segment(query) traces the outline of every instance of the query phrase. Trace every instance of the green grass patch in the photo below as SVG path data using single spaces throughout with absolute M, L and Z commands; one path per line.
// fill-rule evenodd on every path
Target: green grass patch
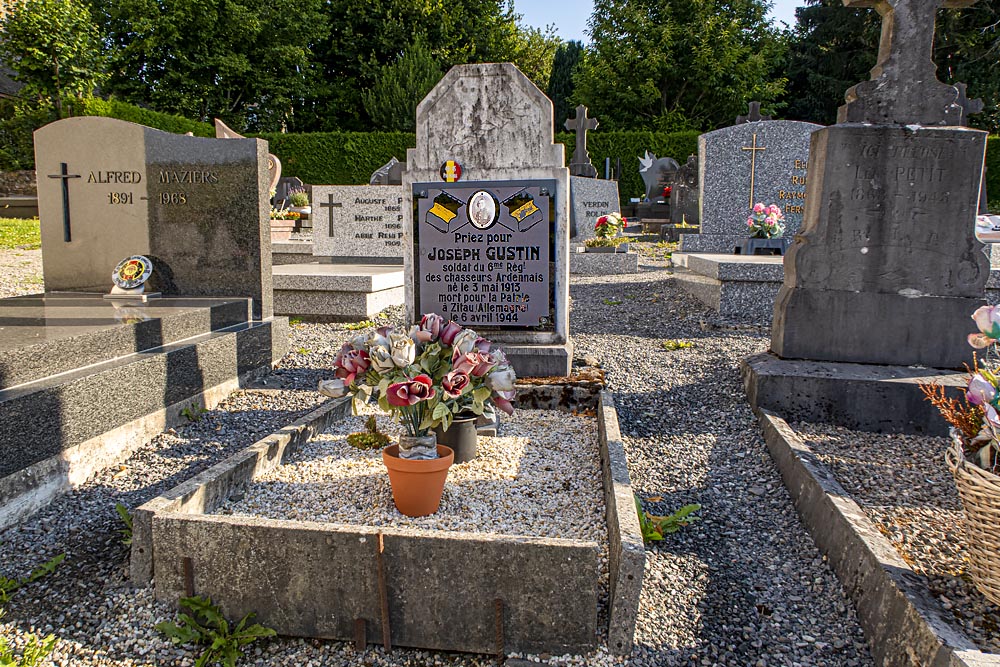
M 354 331 L 363 330 L 369 328 L 373 328 L 377 326 L 376 323 L 370 320 L 364 320 L 359 322 L 345 324 L 344 328 L 349 331 Z
M 22 219 L 0 218 L 0 249 L 37 249 L 41 247 L 40 232 L 40 224 L 38 219 Z

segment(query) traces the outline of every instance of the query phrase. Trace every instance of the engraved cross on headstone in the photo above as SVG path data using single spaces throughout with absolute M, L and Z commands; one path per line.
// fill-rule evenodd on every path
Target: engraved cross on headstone
M 322 208 L 327 208 L 329 213 L 328 232 L 328 236 L 332 238 L 334 235 L 334 220 L 333 209 L 342 207 L 342 202 L 334 202 L 334 197 L 331 192 L 328 196 L 328 202 L 318 204 Z
M 69 190 L 68 185 L 69 179 L 82 177 L 80 175 L 68 174 L 68 163 L 61 163 L 61 173 L 47 176 L 50 178 L 62 179 L 63 217 L 64 242 L 71 242 L 71 224 L 69 200 Z
M 752 134 L 752 145 L 750 146 L 741 147 L 741 150 L 750 152 L 751 156 L 750 192 L 749 197 L 749 206 L 752 210 L 755 204 L 754 200 L 755 194 L 755 173 L 756 153 L 759 151 L 763 151 L 767 150 L 766 147 L 761 146 L 757 146 L 757 133 Z
M 847 103 L 840 109 L 838 121 L 890 124 L 961 125 L 966 108 L 958 101 L 959 93 L 956 87 L 942 83 L 936 79 L 936 67 L 932 60 L 936 15 L 940 9 L 970 7 L 978 0 L 843 0 L 845 6 L 855 8 L 873 8 L 882 16 L 882 29 L 878 61 L 871 73 L 871 81 L 859 84 L 848 91 L 846 97 Z
M 570 166 L 571 175 L 595 178 L 597 174 L 597 170 L 592 164 L 587 148 L 587 130 L 592 130 L 598 128 L 598 120 L 587 117 L 587 106 L 581 105 L 576 108 L 576 117 L 566 120 L 564 125 L 567 131 L 576 133 L 575 148 Z

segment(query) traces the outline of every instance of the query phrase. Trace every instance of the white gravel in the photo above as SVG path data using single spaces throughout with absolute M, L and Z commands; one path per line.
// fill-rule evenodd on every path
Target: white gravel
M 361 417 L 352 415 L 297 451 L 288 462 L 257 478 L 239 500 L 229 501 L 218 509 L 219 514 L 251 515 L 277 519 L 320 521 L 356 525 L 404 527 L 436 530 L 590 540 L 601 543 L 606 554 L 607 536 L 597 437 L 596 419 L 554 411 L 522 410 L 503 421 L 500 437 L 481 437 L 476 459 L 450 467 L 439 511 L 430 516 L 413 518 L 400 514 L 393 505 L 391 490 L 380 450 L 359 450 L 346 443 L 347 434 L 364 430 L 364 414 L 383 414 L 367 405 Z M 402 428 L 383 415 L 378 428 L 395 440 Z
M 42 275 L 42 258 L 40 249 L 29 250 L 23 249 L 0 249 L 0 298 L 41 293 L 44 289 L 44 283 Z

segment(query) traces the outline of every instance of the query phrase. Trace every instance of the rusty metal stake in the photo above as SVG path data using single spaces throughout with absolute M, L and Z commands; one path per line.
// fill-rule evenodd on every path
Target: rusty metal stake
M 366 636 L 366 622 L 364 618 L 357 618 L 354 622 L 354 649 L 359 652 L 365 652 L 367 643 Z
M 380 531 L 378 535 L 377 562 L 378 584 L 381 607 L 381 613 L 383 644 L 386 652 L 391 651 L 390 627 L 389 614 L 389 606 L 384 559 L 383 555 L 385 547 L 384 544 L 384 536 Z
M 495 622 L 495 637 L 496 655 L 499 665 L 503 665 L 505 659 L 504 644 L 505 646 L 504 635 L 504 603 L 502 599 L 498 598 L 494 600 Z
M 191 597 L 195 595 L 193 562 L 192 558 L 188 557 L 182 557 L 182 564 L 185 592 L 185 597 Z

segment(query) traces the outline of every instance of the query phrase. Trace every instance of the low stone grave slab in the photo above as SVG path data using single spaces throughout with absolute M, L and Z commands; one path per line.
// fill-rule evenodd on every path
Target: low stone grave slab
M 617 654 L 630 654 L 644 563 L 644 551 L 611 394 L 602 393 L 598 404 L 592 459 L 597 482 L 567 476 L 565 484 L 588 486 L 597 497 L 586 510 L 593 515 L 591 529 L 558 530 L 558 536 L 521 534 L 515 529 L 497 532 L 488 523 L 470 531 L 463 521 L 480 521 L 482 508 L 455 507 L 448 516 L 408 519 L 395 512 L 388 498 L 359 495 L 350 506 L 332 503 L 331 512 L 371 516 L 372 524 L 283 519 L 241 514 L 222 515 L 280 490 L 279 477 L 308 473 L 325 447 L 340 447 L 322 432 L 346 417 L 351 406 L 347 400 L 332 401 L 300 420 L 137 509 L 130 571 L 134 582 L 144 586 L 154 577 L 157 599 L 173 602 L 188 594 L 209 595 L 230 618 L 256 611 L 259 621 L 283 634 L 367 642 L 498 655 L 510 652 L 587 653 L 597 647 L 599 607 L 608 609 L 609 650 Z M 491 482 L 471 467 L 455 478 L 481 495 Z M 361 469 L 359 484 L 383 485 Z M 542 466 L 545 460 L 522 458 L 516 466 Z M 325 484 L 309 482 L 308 493 L 324 494 Z M 431 527 L 439 520 L 456 522 L 452 530 Z M 563 485 L 552 494 L 577 493 Z M 397 519 L 379 522 L 387 512 Z
M 592 276 L 637 273 L 639 269 L 639 254 L 635 252 L 619 252 L 615 253 L 609 252 L 604 253 L 598 252 L 575 252 L 570 254 L 570 275 Z
M 950 665 L 956 667 L 1000 667 L 1000 655 L 984 653 L 967 637 L 953 628 L 945 619 L 946 611 L 888 539 L 881 534 L 872 521 L 803 440 L 782 417 L 766 410 L 756 409 L 767 445 L 803 522 L 856 606 L 858 615 L 876 664 L 894 666 L 925 665 Z
M 368 319 L 387 307 L 402 304 L 404 299 L 404 269 L 397 265 L 333 264 L 311 262 L 273 266 L 274 298 L 276 313 L 324 321 L 356 321 Z
M 680 286 L 697 299 L 722 315 L 744 317 L 766 322 L 772 319 L 775 299 L 784 277 L 783 258 L 778 256 L 720 254 L 709 253 L 674 253 L 671 258 L 675 266 L 681 269 L 674 274 Z

